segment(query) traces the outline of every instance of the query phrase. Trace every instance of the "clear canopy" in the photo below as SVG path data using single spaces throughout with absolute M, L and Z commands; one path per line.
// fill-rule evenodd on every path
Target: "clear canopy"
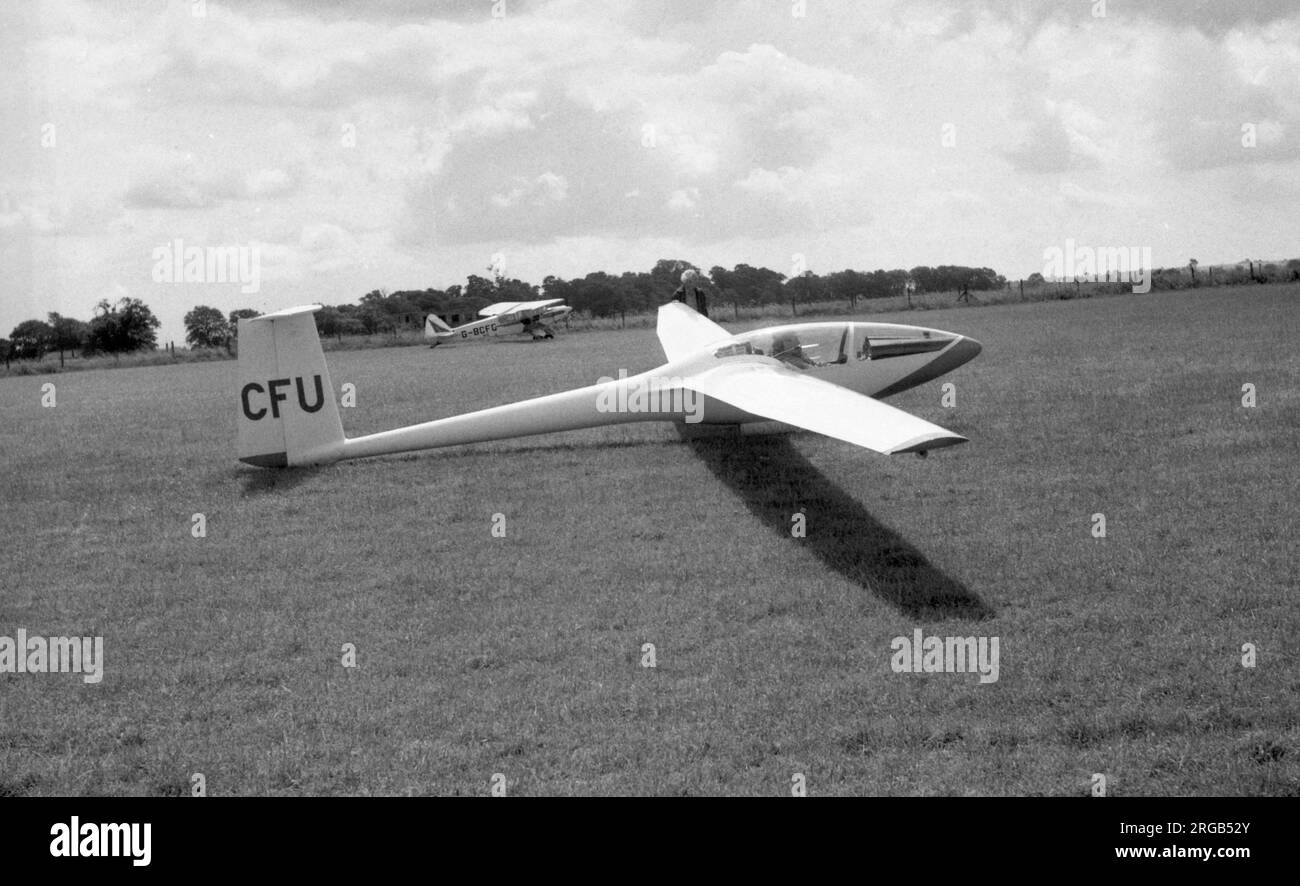
M 796 369 L 804 369 L 895 357 L 941 350 L 955 337 L 950 334 L 915 327 L 848 322 L 844 323 L 805 324 L 756 330 L 737 336 L 714 351 L 717 358 L 748 354 L 756 354 L 775 358 Z
M 721 357 L 743 354 L 756 354 L 775 358 L 796 369 L 847 363 L 851 359 L 869 359 L 869 340 L 865 334 L 855 336 L 854 324 L 848 323 L 806 325 L 759 330 L 738 336 L 726 345 L 718 349 L 715 355 Z M 855 339 L 860 349 L 855 351 Z

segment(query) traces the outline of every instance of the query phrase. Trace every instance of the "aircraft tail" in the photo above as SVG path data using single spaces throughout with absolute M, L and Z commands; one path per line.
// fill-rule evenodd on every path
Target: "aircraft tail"
M 241 461 L 263 467 L 279 467 L 335 461 L 342 453 L 345 435 L 313 315 L 322 306 L 313 305 L 283 310 L 238 322 L 238 456 Z
M 437 339 L 448 333 L 454 331 L 435 314 L 431 313 L 426 316 L 424 335 L 425 339 Z

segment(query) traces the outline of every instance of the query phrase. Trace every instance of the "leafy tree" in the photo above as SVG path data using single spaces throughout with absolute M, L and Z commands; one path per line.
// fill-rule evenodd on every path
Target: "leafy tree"
M 867 282 L 868 292 L 868 298 L 882 298 L 899 295 L 905 293 L 909 275 L 906 270 L 899 269 L 889 270 L 878 269 L 872 272 Z
M 390 294 L 382 306 L 385 312 L 395 317 L 420 317 L 426 312 L 421 307 L 419 302 L 424 293 L 416 291 L 398 291 Z
M 114 354 L 144 349 L 155 350 L 157 343 L 157 332 L 160 322 L 143 302 L 137 298 L 124 297 L 115 305 L 102 299 L 96 307 L 96 315 L 90 323 L 85 349 L 87 353 L 101 352 Z
M 830 294 L 826 279 L 821 277 L 811 270 L 806 270 L 802 274 L 789 278 L 784 285 L 786 299 L 790 302 L 792 314 L 797 315 L 797 303 L 812 303 L 825 300 Z
M 614 316 L 622 310 L 621 305 L 619 280 L 604 272 L 594 272 L 581 279 L 570 281 L 569 285 L 571 289 L 568 302 L 575 310 L 586 311 L 595 316 L 601 317 Z
M 967 285 L 971 290 L 989 290 L 1005 288 L 1006 279 L 989 268 L 976 268 L 944 265 L 935 267 L 920 266 L 912 269 L 911 273 L 919 291 L 926 292 L 956 291 Z
M 356 316 L 362 325 L 366 334 L 372 335 L 380 330 L 384 325 L 386 318 L 380 307 L 373 302 L 369 304 L 364 304 Z
M 494 282 L 496 292 L 492 296 L 495 301 L 529 301 L 536 300 L 539 295 L 538 287 L 521 280 L 511 278 L 497 277 Z
M 833 298 L 847 300 L 852 308 L 856 308 L 856 300 L 861 297 L 869 297 L 873 282 L 871 276 L 862 272 L 847 269 L 829 274 L 824 278 L 827 290 Z
M 54 343 L 54 331 L 48 323 L 34 319 L 24 321 L 14 328 L 10 335 L 12 357 L 16 359 L 41 359 Z
M 713 267 L 707 276 L 717 290 L 719 299 L 737 305 L 756 305 L 779 302 L 784 298 L 783 282 L 785 276 L 766 268 L 757 268 L 741 263 L 729 271 L 719 266 Z
M 577 307 L 573 301 L 575 289 L 574 284 L 553 275 L 548 275 L 543 280 L 541 296 L 548 299 L 558 298 L 563 300 L 572 307 Z
M 212 348 L 226 346 L 232 333 L 230 324 L 220 310 L 206 306 L 197 306 L 186 314 L 183 321 L 187 331 L 185 340 L 192 348 Z
M 735 268 L 737 283 L 743 302 L 748 295 L 748 303 L 756 305 L 778 303 L 784 299 L 784 289 L 785 275 L 764 267 L 753 267 L 746 264 L 737 264 Z
M 88 323 L 69 317 L 64 317 L 57 313 L 51 311 L 48 315 L 48 323 L 52 330 L 52 340 L 51 347 L 60 351 L 78 350 L 83 347 L 88 333 Z
M 480 302 L 476 307 L 482 307 L 495 301 L 496 288 L 493 281 L 477 275 L 469 275 L 463 297 Z
M 620 284 L 627 310 L 653 311 L 661 304 L 656 297 L 656 289 L 653 277 L 647 272 L 629 272 L 623 273 L 620 277 Z
M 341 324 L 343 316 L 338 309 L 332 306 L 324 306 L 321 310 L 315 313 L 314 317 L 318 332 L 321 336 L 336 336 L 341 335 Z
M 251 319 L 260 316 L 260 312 L 253 309 L 238 309 L 229 313 L 228 323 L 231 337 L 237 339 L 238 333 L 238 321 L 242 319 Z
M 734 273 L 721 266 L 713 266 L 708 273 L 708 277 L 720 294 L 734 293 Z
M 410 299 L 417 307 L 422 314 L 434 312 L 446 297 L 445 292 L 431 288 L 420 292 L 408 293 Z

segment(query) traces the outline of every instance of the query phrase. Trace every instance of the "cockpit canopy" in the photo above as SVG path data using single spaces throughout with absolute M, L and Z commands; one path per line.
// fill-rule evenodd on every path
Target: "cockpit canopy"
M 903 325 L 849 322 L 845 323 L 803 324 L 763 329 L 738 335 L 715 350 L 715 357 L 722 358 L 740 355 L 755 355 L 772 357 L 795 369 L 804 370 L 811 368 L 890 358 L 941 350 L 958 337 L 950 333 Z

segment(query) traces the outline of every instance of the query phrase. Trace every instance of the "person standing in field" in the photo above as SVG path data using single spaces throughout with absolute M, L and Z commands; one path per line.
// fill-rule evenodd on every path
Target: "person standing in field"
M 688 295 L 693 292 L 697 312 L 708 318 L 706 295 L 699 281 L 700 274 L 691 268 L 681 274 L 681 285 L 674 291 L 674 300 L 689 304 Z

